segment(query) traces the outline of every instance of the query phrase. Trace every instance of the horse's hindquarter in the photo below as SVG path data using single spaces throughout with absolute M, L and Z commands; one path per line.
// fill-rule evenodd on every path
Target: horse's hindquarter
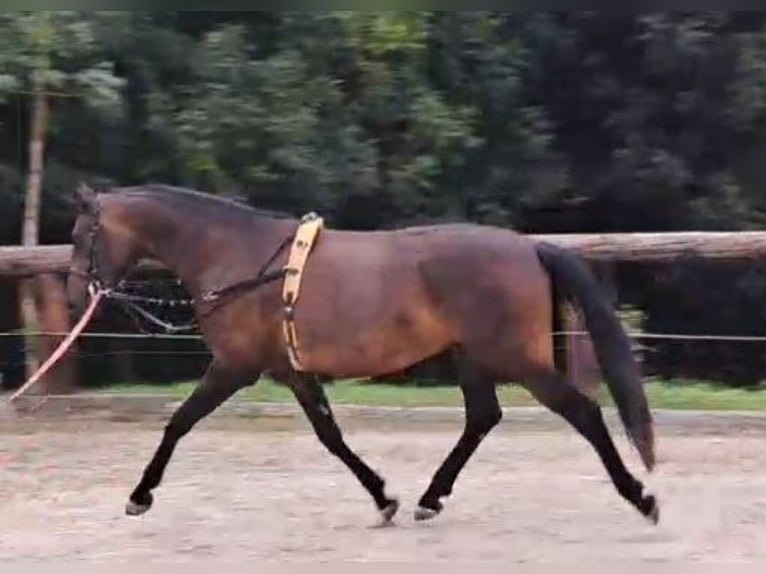
M 419 266 L 429 255 L 430 246 L 427 241 L 393 232 L 354 232 L 323 230 L 305 269 L 300 295 L 295 314 L 300 351 L 310 370 L 336 376 L 371 376 L 393 372 L 433 355 L 450 345 L 453 335 L 423 281 Z
M 443 313 L 451 322 L 458 342 L 472 359 L 493 375 L 507 380 L 549 368 L 552 360 L 552 314 L 550 281 L 536 254 L 534 243 L 526 237 L 506 229 L 457 225 L 452 233 L 445 231 L 439 234 L 432 255 L 422 263 L 422 273 L 428 286 L 435 294 Z

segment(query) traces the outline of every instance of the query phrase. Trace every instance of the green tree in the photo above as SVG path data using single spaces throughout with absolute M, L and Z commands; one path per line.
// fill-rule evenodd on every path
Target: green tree
M 540 14 L 527 19 L 522 26 L 526 45 L 533 48 L 534 61 L 526 77 L 527 86 L 547 112 L 555 127 L 556 145 L 568 156 L 573 185 L 568 193 L 571 207 L 561 221 L 570 230 L 635 230 L 701 228 L 734 228 L 748 224 L 749 200 L 734 169 L 739 156 L 751 146 L 754 135 L 762 130 L 764 115 L 764 52 L 763 17 L 756 15 L 746 19 L 734 12 L 652 13 L 641 15 L 591 12 L 583 13 Z
M 112 73 L 110 64 L 102 61 L 88 16 L 75 12 L 35 12 L 31 13 L 7 13 L 0 15 L 0 88 L 4 91 L 20 91 L 29 93 L 31 100 L 31 118 L 29 130 L 29 158 L 22 227 L 22 245 L 33 246 L 39 242 L 39 230 L 41 194 L 44 167 L 45 145 L 49 126 L 50 98 L 52 94 L 82 98 L 91 106 L 110 112 L 120 105 L 119 90 L 121 83 Z M 21 286 L 20 301 L 25 330 L 32 331 L 38 327 L 33 281 L 24 281 Z M 34 353 L 28 352 L 28 376 L 37 367 Z

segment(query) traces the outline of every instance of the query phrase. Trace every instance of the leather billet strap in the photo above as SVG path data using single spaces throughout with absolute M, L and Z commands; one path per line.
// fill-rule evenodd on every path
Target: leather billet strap
M 284 305 L 283 324 L 283 331 L 291 364 L 296 371 L 305 371 L 304 366 L 300 360 L 298 348 L 298 339 L 294 321 L 294 309 L 300 293 L 302 275 L 309 255 L 324 224 L 323 219 L 312 212 L 303 217 L 293 240 L 285 268 L 286 272 L 282 292 L 282 297 Z

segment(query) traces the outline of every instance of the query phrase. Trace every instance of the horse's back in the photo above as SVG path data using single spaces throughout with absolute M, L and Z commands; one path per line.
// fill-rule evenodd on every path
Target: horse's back
M 416 292 L 427 290 L 429 294 L 442 297 L 450 293 L 473 298 L 482 293 L 491 293 L 496 297 L 504 298 L 518 294 L 547 292 L 548 276 L 541 264 L 533 240 L 513 230 L 475 224 L 458 223 L 401 228 L 389 231 L 355 232 L 328 230 L 320 241 L 313 265 L 316 273 L 321 273 L 327 282 L 334 276 L 333 285 L 337 293 L 344 293 L 354 300 L 353 292 L 371 303 L 387 291 Z
M 403 227 L 390 230 L 368 231 L 354 231 L 330 229 L 323 231 L 323 243 L 329 244 L 328 250 L 361 260 L 380 262 L 381 258 L 391 258 L 399 266 L 409 261 L 414 263 L 436 258 L 469 256 L 514 258 L 535 258 L 534 242 L 526 236 L 514 230 L 492 226 L 468 223 L 448 223 Z

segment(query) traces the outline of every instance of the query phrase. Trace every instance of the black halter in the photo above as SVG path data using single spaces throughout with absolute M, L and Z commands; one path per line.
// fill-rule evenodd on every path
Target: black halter
M 86 271 L 74 270 L 70 270 L 70 274 L 84 277 L 88 282 L 88 292 L 92 297 L 98 292 L 107 292 L 111 289 L 106 286 L 103 280 L 98 266 L 97 251 L 97 241 L 101 227 L 100 214 L 100 205 L 96 202 L 95 207 L 94 221 L 90 227 L 87 234 L 89 241 L 88 266 Z

